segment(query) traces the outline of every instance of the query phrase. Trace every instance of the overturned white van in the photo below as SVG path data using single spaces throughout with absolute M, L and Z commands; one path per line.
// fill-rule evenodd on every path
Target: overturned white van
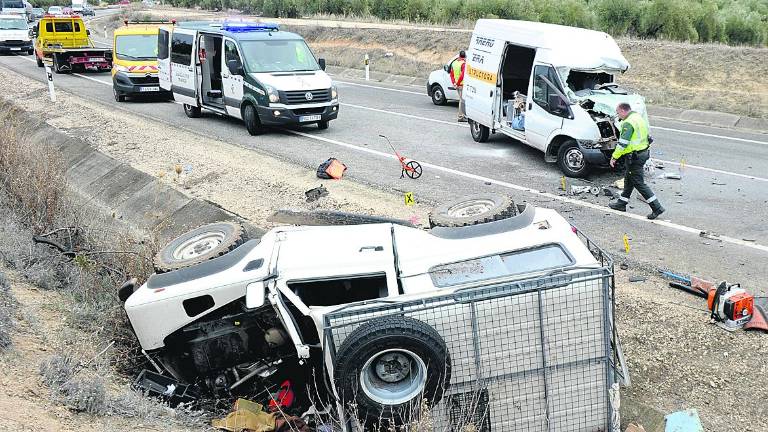
M 547 162 L 557 162 L 564 175 L 583 178 L 589 171 L 590 166 L 606 166 L 617 141 L 615 106 L 622 101 L 647 118 L 644 99 L 621 88 L 614 81 L 614 75 L 628 71 L 630 66 L 611 36 L 603 32 L 550 24 L 511 20 L 483 19 L 477 21 L 469 47 L 463 96 L 472 136 L 476 142 L 486 142 L 491 132 L 500 132 L 544 152 Z

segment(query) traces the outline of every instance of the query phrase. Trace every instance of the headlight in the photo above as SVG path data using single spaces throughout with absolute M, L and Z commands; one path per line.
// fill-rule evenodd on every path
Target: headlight
M 337 99 L 338 97 L 337 88 L 334 84 L 331 88 L 331 96 L 333 100 Z
M 269 97 L 269 101 L 272 103 L 276 103 L 280 101 L 279 95 L 276 90 L 272 87 L 267 85 L 265 87 Z
M 599 149 L 602 147 L 602 143 L 592 140 L 578 140 L 578 143 L 583 147 L 589 149 Z
M 113 65 L 116 71 L 121 72 L 127 72 L 129 71 L 128 67 L 120 65 Z

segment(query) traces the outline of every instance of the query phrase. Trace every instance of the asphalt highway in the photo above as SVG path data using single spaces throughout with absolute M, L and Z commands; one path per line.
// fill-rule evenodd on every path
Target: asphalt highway
M 119 110 L 167 124 L 169 133 L 180 127 L 205 137 L 217 139 L 313 169 L 331 155 L 348 165 L 346 181 L 355 181 L 398 193 L 413 192 L 417 201 L 436 203 L 460 196 L 491 192 L 509 194 L 518 200 L 556 209 L 620 262 L 640 263 L 648 268 L 667 268 L 704 277 L 739 282 L 751 291 L 768 293 L 768 134 L 703 126 L 651 117 L 654 156 L 665 168 L 656 170 L 656 176 L 666 172 L 681 174 L 682 180 L 652 178 L 650 184 L 667 210 L 660 221 L 651 222 L 644 219 L 649 207 L 634 196 L 627 214 L 608 209 L 608 196 L 568 195 L 560 189 L 561 175 L 556 165 L 545 163 L 542 153 L 497 133 L 485 144 L 473 142 L 466 124 L 456 123 L 456 106 L 434 106 L 423 89 L 344 79 L 337 80 L 341 102 L 340 117 L 322 132 L 313 125 L 286 131 L 275 130 L 256 137 L 249 136 L 241 122 L 209 114 L 197 119 L 187 118 L 177 103 L 152 100 L 131 100 L 119 104 L 113 99 L 110 73 L 54 75 L 55 88 L 98 102 L 107 110 Z M 36 66 L 33 56 L 0 56 L 0 66 L 40 81 L 45 81 L 44 70 Z M 425 172 L 419 180 L 400 179 L 400 166 L 381 134 L 386 135 L 403 155 L 421 162 Z M 587 182 L 568 178 L 569 185 L 608 185 L 620 177 L 618 173 L 605 171 L 593 173 Z M 624 252 L 623 234 L 630 236 L 630 254 Z M 715 235 L 702 238 L 701 230 Z

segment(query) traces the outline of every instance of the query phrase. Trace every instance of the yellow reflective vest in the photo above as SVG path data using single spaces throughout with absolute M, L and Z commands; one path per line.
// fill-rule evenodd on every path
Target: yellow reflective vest
M 618 159 L 623 156 L 630 153 L 644 150 L 649 147 L 649 128 L 647 123 L 641 115 L 632 111 L 620 125 L 623 131 L 625 123 L 632 127 L 632 133 L 630 137 L 626 137 L 622 132 L 617 146 L 612 155 L 612 159 Z

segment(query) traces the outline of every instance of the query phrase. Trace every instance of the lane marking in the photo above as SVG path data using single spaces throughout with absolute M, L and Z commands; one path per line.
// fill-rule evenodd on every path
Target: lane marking
M 340 105 L 345 106 L 366 110 L 404 117 L 427 121 L 465 128 L 469 126 L 465 123 L 452 122 L 424 117 L 408 114 L 374 108 L 352 104 L 344 103 L 340 103 Z
M 678 129 L 655 126 L 651 126 L 651 129 L 655 129 L 674 132 L 689 134 L 700 136 L 704 136 L 712 138 L 724 139 L 742 142 L 751 143 L 762 145 L 768 145 L 768 142 L 750 139 L 726 136 Z M 429 97 L 425 92 L 418 92 L 380 86 L 361 84 L 345 81 L 337 81 L 336 82 L 354 86 L 404 93 L 412 94 Z
M 708 137 L 742 142 L 751 143 L 762 145 L 768 145 L 768 142 L 756 140 L 734 137 L 713 134 L 691 131 L 655 126 L 651 126 L 651 129 L 656 129 L 660 130 L 676 132 Z
M 686 163 L 684 168 L 690 168 L 710 172 L 726 175 L 744 178 L 754 180 L 765 182 L 768 182 L 768 178 L 759 177 L 751 175 L 733 172 L 726 171 L 694 165 Z M 682 164 L 679 162 L 669 161 L 655 158 L 651 158 L 652 160 L 675 166 L 679 166 Z
M 643 222 L 662 226 L 691 234 L 699 235 L 703 230 L 663 220 L 649 220 L 643 216 L 625 212 L 620 212 L 607 207 L 546 192 L 531 188 L 507 182 L 429 163 L 420 161 L 422 166 L 446 173 L 465 178 L 495 185 L 514 190 L 595 210 Z M 398 159 L 395 155 L 315 135 L 299 131 L 287 130 L 288 133 L 358 151 L 389 159 Z M 727 236 L 717 236 L 716 239 L 739 246 L 745 247 L 768 253 L 768 246 L 758 244 Z
M 69 75 L 75 76 L 101 84 L 105 85 L 112 86 L 112 82 L 109 82 L 96 79 L 92 77 L 89 77 L 79 73 L 70 73 Z M 32 58 L 26 57 L 19 57 L 32 62 L 36 62 L 36 60 Z M 54 82 L 55 84 L 55 80 L 54 78 Z

